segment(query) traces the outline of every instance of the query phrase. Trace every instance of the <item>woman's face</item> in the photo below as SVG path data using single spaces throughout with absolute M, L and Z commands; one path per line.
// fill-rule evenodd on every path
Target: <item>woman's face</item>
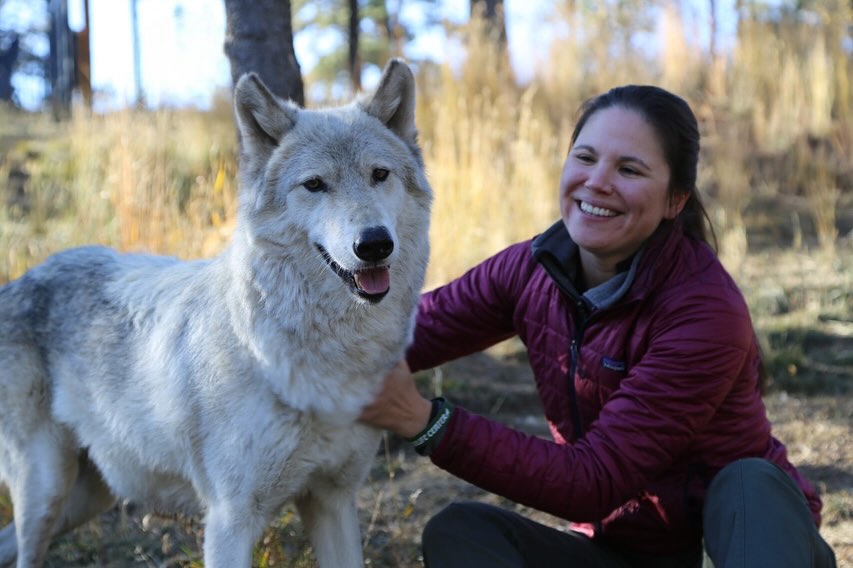
M 638 112 L 617 106 L 600 110 L 591 115 L 580 132 L 564 164 L 560 188 L 560 204 L 563 221 L 573 240 L 581 249 L 582 257 L 591 256 L 599 265 L 614 267 L 637 251 L 663 220 L 676 217 L 684 202 L 670 205 L 667 193 L 670 176 L 670 169 L 655 131 Z

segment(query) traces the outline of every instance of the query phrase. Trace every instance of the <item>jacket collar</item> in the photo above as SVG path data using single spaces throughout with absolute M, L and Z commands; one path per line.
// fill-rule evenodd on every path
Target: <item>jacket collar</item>
M 643 296 L 661 276 L 659 268 L 663 268 L 660 264 L 662 258 L 671 258 L 676 239 L 672 238 L 676 224 L 664 221 L 636 254 L 619 265 L 619 272 L 612 278 L 598 286 L 581 292 L 578 285 L 580 269 L 578 251 L 578 246 L 572 240 L 561 219 L 555 223 L 532 241 L 531 247 L 533 258 L 542 265 L 560 289 L 576 301 L 582 300 L 590 308 L 603 309 L 612 305 L 632 291 L 630 297 Z
M 531 244 L 533 258 L 542 265 L 560 289 L 568 294 L 573 298 L 577 299 L 581 294 L 575 284 L 579 275 L 578 248 L 569 235 L 562 221 L 557 221 L 543 233 L 536 237 Z

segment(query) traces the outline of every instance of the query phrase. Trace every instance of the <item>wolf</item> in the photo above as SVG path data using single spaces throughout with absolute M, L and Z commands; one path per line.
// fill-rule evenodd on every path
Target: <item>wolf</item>
M 255 541 L 288 500 L 296 504 L 321 568 L 360 567 L 364 565 L 354 492 L 363 484 L 378 447 L 380 432 L 357 422 L 361 409 L 375 397 L 385 374 L 403 356 L 413 333 L 414 315 L 428 260 L 428 230 L 432 195 L 417 140 L 414 75 L 405 62 L 393 59 L 386 67 L 375 91 L 340 107 L 308 110 L 274 96 L 254 73 L 243 76 L 234 87 L 234 104 L 241 141 L 239 202 L 235 234 L 218 257 L 195 261 L 117 252 L 100 246 L 62 251 L 0 289 L 0 476 L 13 501 L 14 521 L 0 531 L 0 565 L 41 566 L 51 539 L 107 509 L 119 498 L 158 510 L 204 515 L 203 559 L 207 568 L 249 568 Z

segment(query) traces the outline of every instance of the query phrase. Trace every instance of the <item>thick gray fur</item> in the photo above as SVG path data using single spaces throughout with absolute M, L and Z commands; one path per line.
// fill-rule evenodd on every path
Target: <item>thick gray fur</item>
M 375 397 L 384 375 L 403 355 L 413 330 L 413 315 L 427 265 L 429 212 L 432 196 L 416 141 L 414 76 L 402 61 L 390 61 L 374 94 L 340 108 L 309 111 L 275 98 L 255 75 L 243 76 L 235 88 L 235 107 L 241 134 L 241 184 L 238 219 L 233 239 L 218 258 L 189 262 L 154 256 L 121 254 L 99 246 L 62 251 L 0 290 L 0 477 L 13 499 L 14 522 L 0 531 L 0 566 L 41 567 L 52 537 L 69 530 L 110 507 L 120 497 L 157 510 L 201 513 L 205 520 L 204 563 L 209 568 L 249 567 L 254 544 L 287 500 L 295 500 L 322 568 L 363 566 L 355 498 L 377 451 L 379 433 L 355 421 L 362 407 Z

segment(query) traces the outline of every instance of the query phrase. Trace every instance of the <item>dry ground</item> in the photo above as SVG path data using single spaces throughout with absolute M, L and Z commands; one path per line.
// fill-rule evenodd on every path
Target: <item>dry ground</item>
M 479 499 L 511 507 L 515 506 L 446 474 L 390 437 L 379 451 L 369 484 L 359 494 L 367 563 L 373 567 L 420 567 L 418 545 L 420 532 L 428 517 L 453 499 Z M 777 391 L 766 396 L 768 413 L 774 423 L 776 435 L 788 446 L 792 459 L 820 489 L 825 503 L 823 534 L 835 550 L 841 567 L 853 568 L 853 396 L 796 396 Z M 51 549 L 48 567 L 200 566 L 199 553 L 203 528 L 193 520 L 148 516 L 125 503 L 55 543 Z M 419 376 L 425 391 L 433 390 L 440 380 L 444 393 L 470 408 L 493 415 L 532 433 L 546 433 L 523 354 L 508 346 L 500 352 L 473 356 L 442 368 L 441 375 L 425 374 Z M 313 560 L 294 511 L 287 510 L 258 547 L 256 566 L 313 566 Z M 541 513 L 518 508 L 544 522 L 558 524 L 558 520 Z

